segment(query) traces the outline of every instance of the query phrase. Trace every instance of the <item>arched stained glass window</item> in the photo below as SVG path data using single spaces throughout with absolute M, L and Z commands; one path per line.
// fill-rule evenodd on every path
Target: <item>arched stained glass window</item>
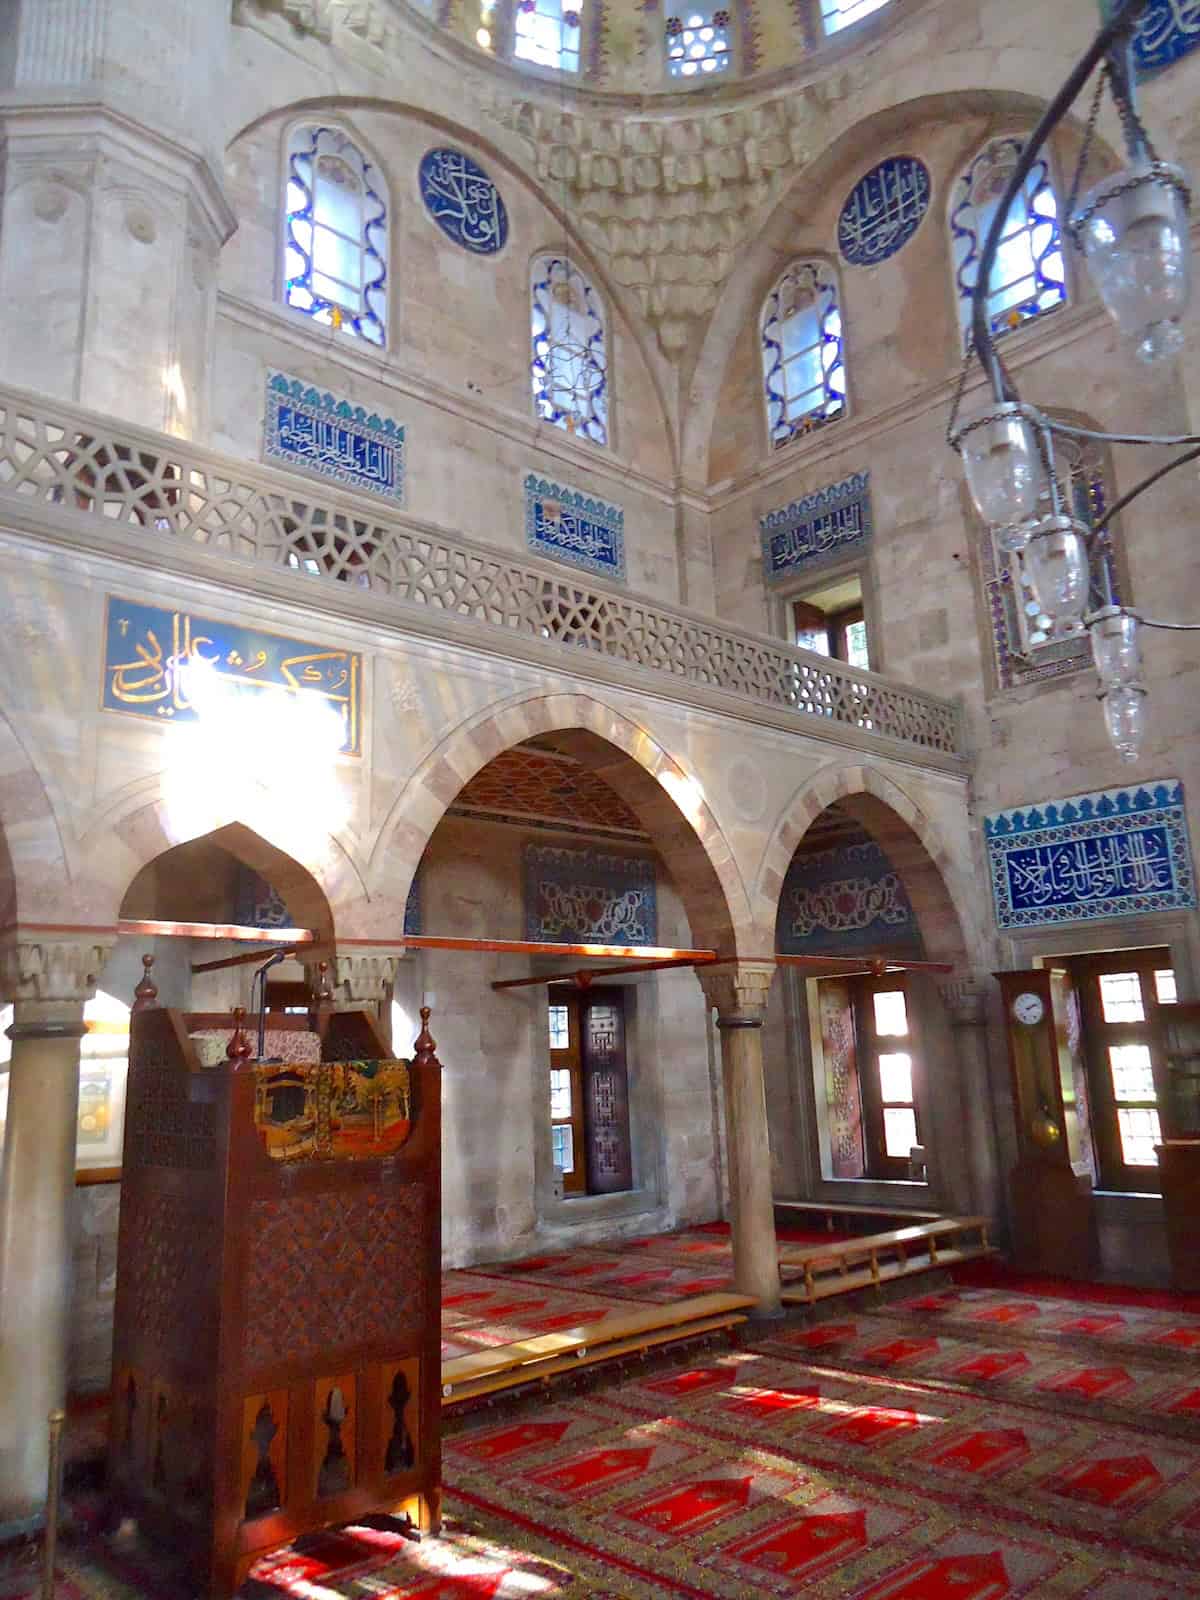
M 377 169 L 345 134 L 333 127 L 311 125 L 295 128 L 289 141 L 286 192 L 286 219 L 284 253 L 284 303 L 308 313 L 316 322 L 346 329 L 380 347 L 386 342 L 387 254 L 387 209 L 384 186 Z
M 1046 160 L 1040 158 L 1034 165 L 1020 195 L 1010 209 L 989 286 L 988 311 L 991 333 L 998 336 L 1066 302 L 1067 292 L 1057 201 Z M 988 142 L 957 181 L 951 195 L 949 219 L 959 314 L 965 341 L 970 339 L 971 298 L 977 279 L 981 251 L 1001 198 L 1023 148 L 1023 140 L 1005 136 Z
M 608 444 L 608 361 L 604 311 L 598 294 L 581 270 L 564 256 L 548 254 L 534 258 L 531 275 L 532 391 L 537 416 L 595 444 Z
M 514 27 L 513 53 L 516 58 L 560 71 L 574 73 L 579 72 L 582 25 L 582 0 L 517 0 Z
M 762 353 L 768 429 L 772 445 L 777 447 L 845 413 L 847 406 L 845 363 L 837 281 L 831 267 L 814 261 L 792 264 L 775 285 L 765 303 L 761 325 Z
M 889 0 L 821 0 L 821 13 L 824 30 L 827 35 L 833 34 L 860 21 L 887 5 Z

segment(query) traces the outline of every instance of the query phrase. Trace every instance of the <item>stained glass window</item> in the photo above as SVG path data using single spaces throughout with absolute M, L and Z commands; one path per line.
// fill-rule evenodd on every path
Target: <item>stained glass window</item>
M 990 283 L 987 308 L 991 333 L 997 337 L 1067 302 L 1064 260 L 1058 217 L 1058 204 L 1045 158 L 1034 164 L 1021 192 L 1008 212 Z M 979 259 L 1003 193 L 1023 149 L 1023 140 L 1005 136 L 988 143 L 954 185 L 950 204 L 949 221 L 960 321 L 966 343 L 970 341 L 971 299 L 978 276 Z
M 306 312 L 316 322 L 349 331 L 380 347 L 386 340 L 387 256 L 387 210 L 382 180 L 376 168 L 346 135 L 336 128 L 309 125 L 295 129 L 289 142 L 286 190 L 286 225 L 284 251 L 284 303 Z
M 580 64 L 581 24 L 582 0 L 524 0 L 518 0 L 514 24 L 514 56 L 518 59 L 565 72 L 578 72 Z
M 730 13 L 723 8 L 707 12 L 688 11 L 667 17 L 665 28 L 668 74 L 674 78 L 688 78 L 710 76 L 726 70 L 731 59 L 730 29 L 731 25 Z
M 543 255 L 534 259 L 531 277 L 532 390 L 536 415 L 575 435 L 602 446 L 608 443 L 608 398 L 606 329 L 602 303 L 593 286 L 576 265 L 563 256 Z
M 889 0 L 821 0 L 821 12 L 825 34 L 830 35 L 852 25 L 884 7 Z
M 837 280 L 831 268 L 816 262 L 794 263 L 776 283 L 765 303 L 761 326 L 762 350 L 768 430 L 772 445 L 778 447 L 845 413 L 846 407 L 846 377 Z

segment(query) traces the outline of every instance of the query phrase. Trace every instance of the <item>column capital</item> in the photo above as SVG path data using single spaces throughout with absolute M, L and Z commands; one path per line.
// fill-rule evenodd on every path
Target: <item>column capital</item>
M 332 964 L 332 974 L 335 1004 L 354 1002 L 380 1003 L 385 999 L 394 983 L 402 956 L 392 947 L 377 950 L 363 949 L 344 954 L 338 952 Z
M 44 1004 L 84 1004 L 94 996 L 97 978 L 117 940 L 112 930 L 82 930 L 69 935 L 17 931 L 0 942 L 0 1000 L 13 1003 L 30 1002 Z
M 969 975 L 962 977 L 939 980 L 938 987 L 951 1025 L 956 1028 L 984 1026 L 986 1019 L 987 995 L 986 982 L 975 976 Z
M 739 1022 L 751 1025 L 762 1022 L 766 1010 L 768 995 L 776 970 L 774 963 L 754 962 L 732 962 L 728 965 L 695 968 L 696 974 L 710 1006 L 718 1010 L 720 1023 Z

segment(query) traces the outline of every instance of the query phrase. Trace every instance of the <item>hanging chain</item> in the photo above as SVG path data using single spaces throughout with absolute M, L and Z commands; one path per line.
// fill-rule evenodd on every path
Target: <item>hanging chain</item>
M 1071 187 L 1065 209 L 1065 219 L 1068 224 L 1075 211 L 1094 137 L 1105 88 L 1109 81 L 1110 69 L 1107 61 L 1099 74 Z M 1067 232 L 1071 231 L 1068 225 Z

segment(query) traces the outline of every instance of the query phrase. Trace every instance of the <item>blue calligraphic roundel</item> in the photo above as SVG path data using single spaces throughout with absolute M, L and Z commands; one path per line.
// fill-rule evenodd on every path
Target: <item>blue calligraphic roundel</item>
M 931 195 L 931 180 L 927 167 L 916 157 L 898 156 L 886 159 L 863 176 L 848 196 L 839 218 L 838 241 L 842 257 L 852 265 L 873 266 L 896 254 L 915 234 L 928 208 Z
M 507 211 L 498 190 L 486 172 L 466 154 L 453 148 L 428 150 L 421 162 L 419 172 L 421 196 L 429 215 L 449 238 L 472 253 L 484 255 L 497 253 L 505 244 L 508 231 Z

